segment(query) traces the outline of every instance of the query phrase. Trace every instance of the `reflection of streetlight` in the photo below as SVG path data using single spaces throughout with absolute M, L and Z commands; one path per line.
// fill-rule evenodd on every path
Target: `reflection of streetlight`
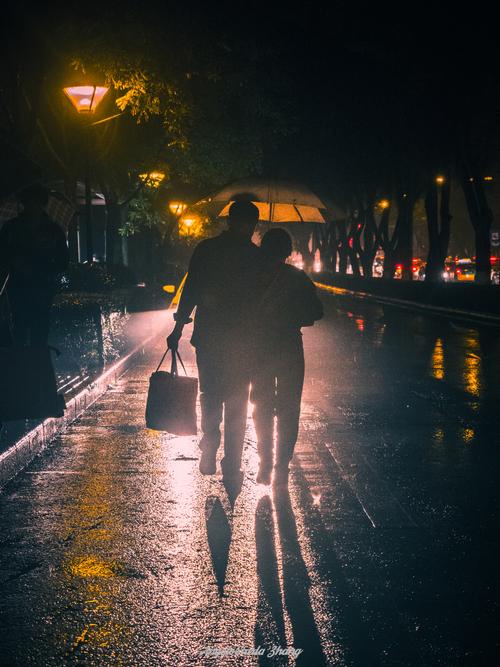
M 93 114 L 108 91 L 110 87 L 91 85 L 64 87 L 64 92 L 76 110 L 80 114 Z M 87 257 L 88 264 L 93 262 L 93 246 L 92 223 L 92 204 L 90 174 L 90 146 L 91 142 L 87 140 L 86 162 L 85 173 L 85 195 L 86 229 Z

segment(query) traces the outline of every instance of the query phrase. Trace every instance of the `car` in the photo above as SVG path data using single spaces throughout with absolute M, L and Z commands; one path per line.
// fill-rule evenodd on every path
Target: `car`
M 461 259 L 456 262 L 455 273 L 455 280 L 463 282 L 465 281 L 470 282 L 475 280 L 476 264 L 469 259 Z

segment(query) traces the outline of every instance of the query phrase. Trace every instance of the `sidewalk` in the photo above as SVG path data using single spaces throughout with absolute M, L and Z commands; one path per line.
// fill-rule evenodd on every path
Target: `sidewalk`
M 120 376 L 136 363 L 140 356 L 144 354 L 145 347 L 158 336 L 164 336 L 171 322 L 171 313 L 163 312 L 159 322 L 155 322 L 155 326 L 149 321 L 149 331 L 141 343 L 135 345 L 119 359 L 103 369 L 101 373 L 92 377 L 87 376 L 75 387 L 71 383 L 69 396 L 63 389 L 58 390 L 66 399 L 66 408 L 64 416 L 60 418 L 50 418 L 35 424 L 26 433 L 25 428 L 19 428 L 19 433 L 0 453 L 0 489 L 17 474 L 48 446 L 57 435 L 62 432 L 117 381 Z

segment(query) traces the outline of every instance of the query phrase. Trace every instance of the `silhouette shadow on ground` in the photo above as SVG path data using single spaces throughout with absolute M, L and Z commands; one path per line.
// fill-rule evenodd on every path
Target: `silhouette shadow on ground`
M 227 496 L 232 510 L 233 511 L 236 500 L 241 492 L 242 488 L 243 480 L 243 475 L 238 474 L 233 476 L 223 476 L 222 483 L 226 491 Z
M 291 623 L 293 638 L 293 648 L 303 650 L 296 660 L 296 665 L 327 665 L 311 606 L 309 592 L 310 580 L 300 549 L 295 518 L 287 489 L 280 489 L 275 496 L 275 504 L 277 524 L 281 546 L 281 559 L 283 582 L 283 601 Z M 287 648 L 278 570 L 278 560 L 275 548 L 275 533 L 271 502 L 268 496 L 264 496 L 257 506 L 255 527 L 257 560 L 258 588 L 257 618 L 255 629 L 255 645 L 266 649 L 265 654 L 259 657 L 259 665 L 267 665 L 288 664 L 286 658 L 271 655 L 274 647 Z
M 260 499 L 256 509 L 255 522 L 255 529 L 258 591 L 257 610 L 255 629 L 255 647 L 268 649 L 274 645 L 279 646 L 286 646 L 286 639 L 277 559 L 275 547 L 275 532 L 272 505 L 269 496 L 265 496 Z M 260 656 L 259 665 L 283 665 L 288 664 L 287 657 L 271 658 L 266 655 Z
M 220 499 L 216 496 L 208 496 L 205 505 L 205 516 L 208 542 L 212 563 L 214 573 L 217 584 L 219 595 L 224 596 L 224 590 L 232 532 L 231 526 Z

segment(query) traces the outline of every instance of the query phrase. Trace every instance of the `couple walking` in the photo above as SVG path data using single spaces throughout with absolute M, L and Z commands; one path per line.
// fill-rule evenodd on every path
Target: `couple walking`
M 192 343 L 195 348 L 199 377 L 202 428 L 200 470 L 204 474 L 214 474 L 216 470 L 216 454 L 221 438 L 220 425 L 224 418 L 224 455 L 221 466 L 224 478 L 242 481 L 243 473 L 240 469 L 245 432 L 250 386 L 260 463 L 257 482 L 269 485 L 274 466 L 273 482 L 277 485 L 287 484 L 289 465 L 297 438 L 304 373 L 304 357 L 300 327 L 310 325 L 322 317 L 323 309 L 313 284 L 305 273 L 285 263 L 292 250 L 290 235 L 280 227 L 265 233 L 260 249 L 251 241 L 259 216 L 258 208 L 251 201 L 237 200 L 230 206 L 228 229 L 216 237 L 202 241 L 194 250 L 188 269 L 188 274 L 177 311 L 174 315 L 176 324 L 167 339 L 168 347 L 176 350 L 184 325 L 192 321 L 191 314 L 196 306 Z M 277 422 L 276 450 L 274 454 L 274 416 Z

